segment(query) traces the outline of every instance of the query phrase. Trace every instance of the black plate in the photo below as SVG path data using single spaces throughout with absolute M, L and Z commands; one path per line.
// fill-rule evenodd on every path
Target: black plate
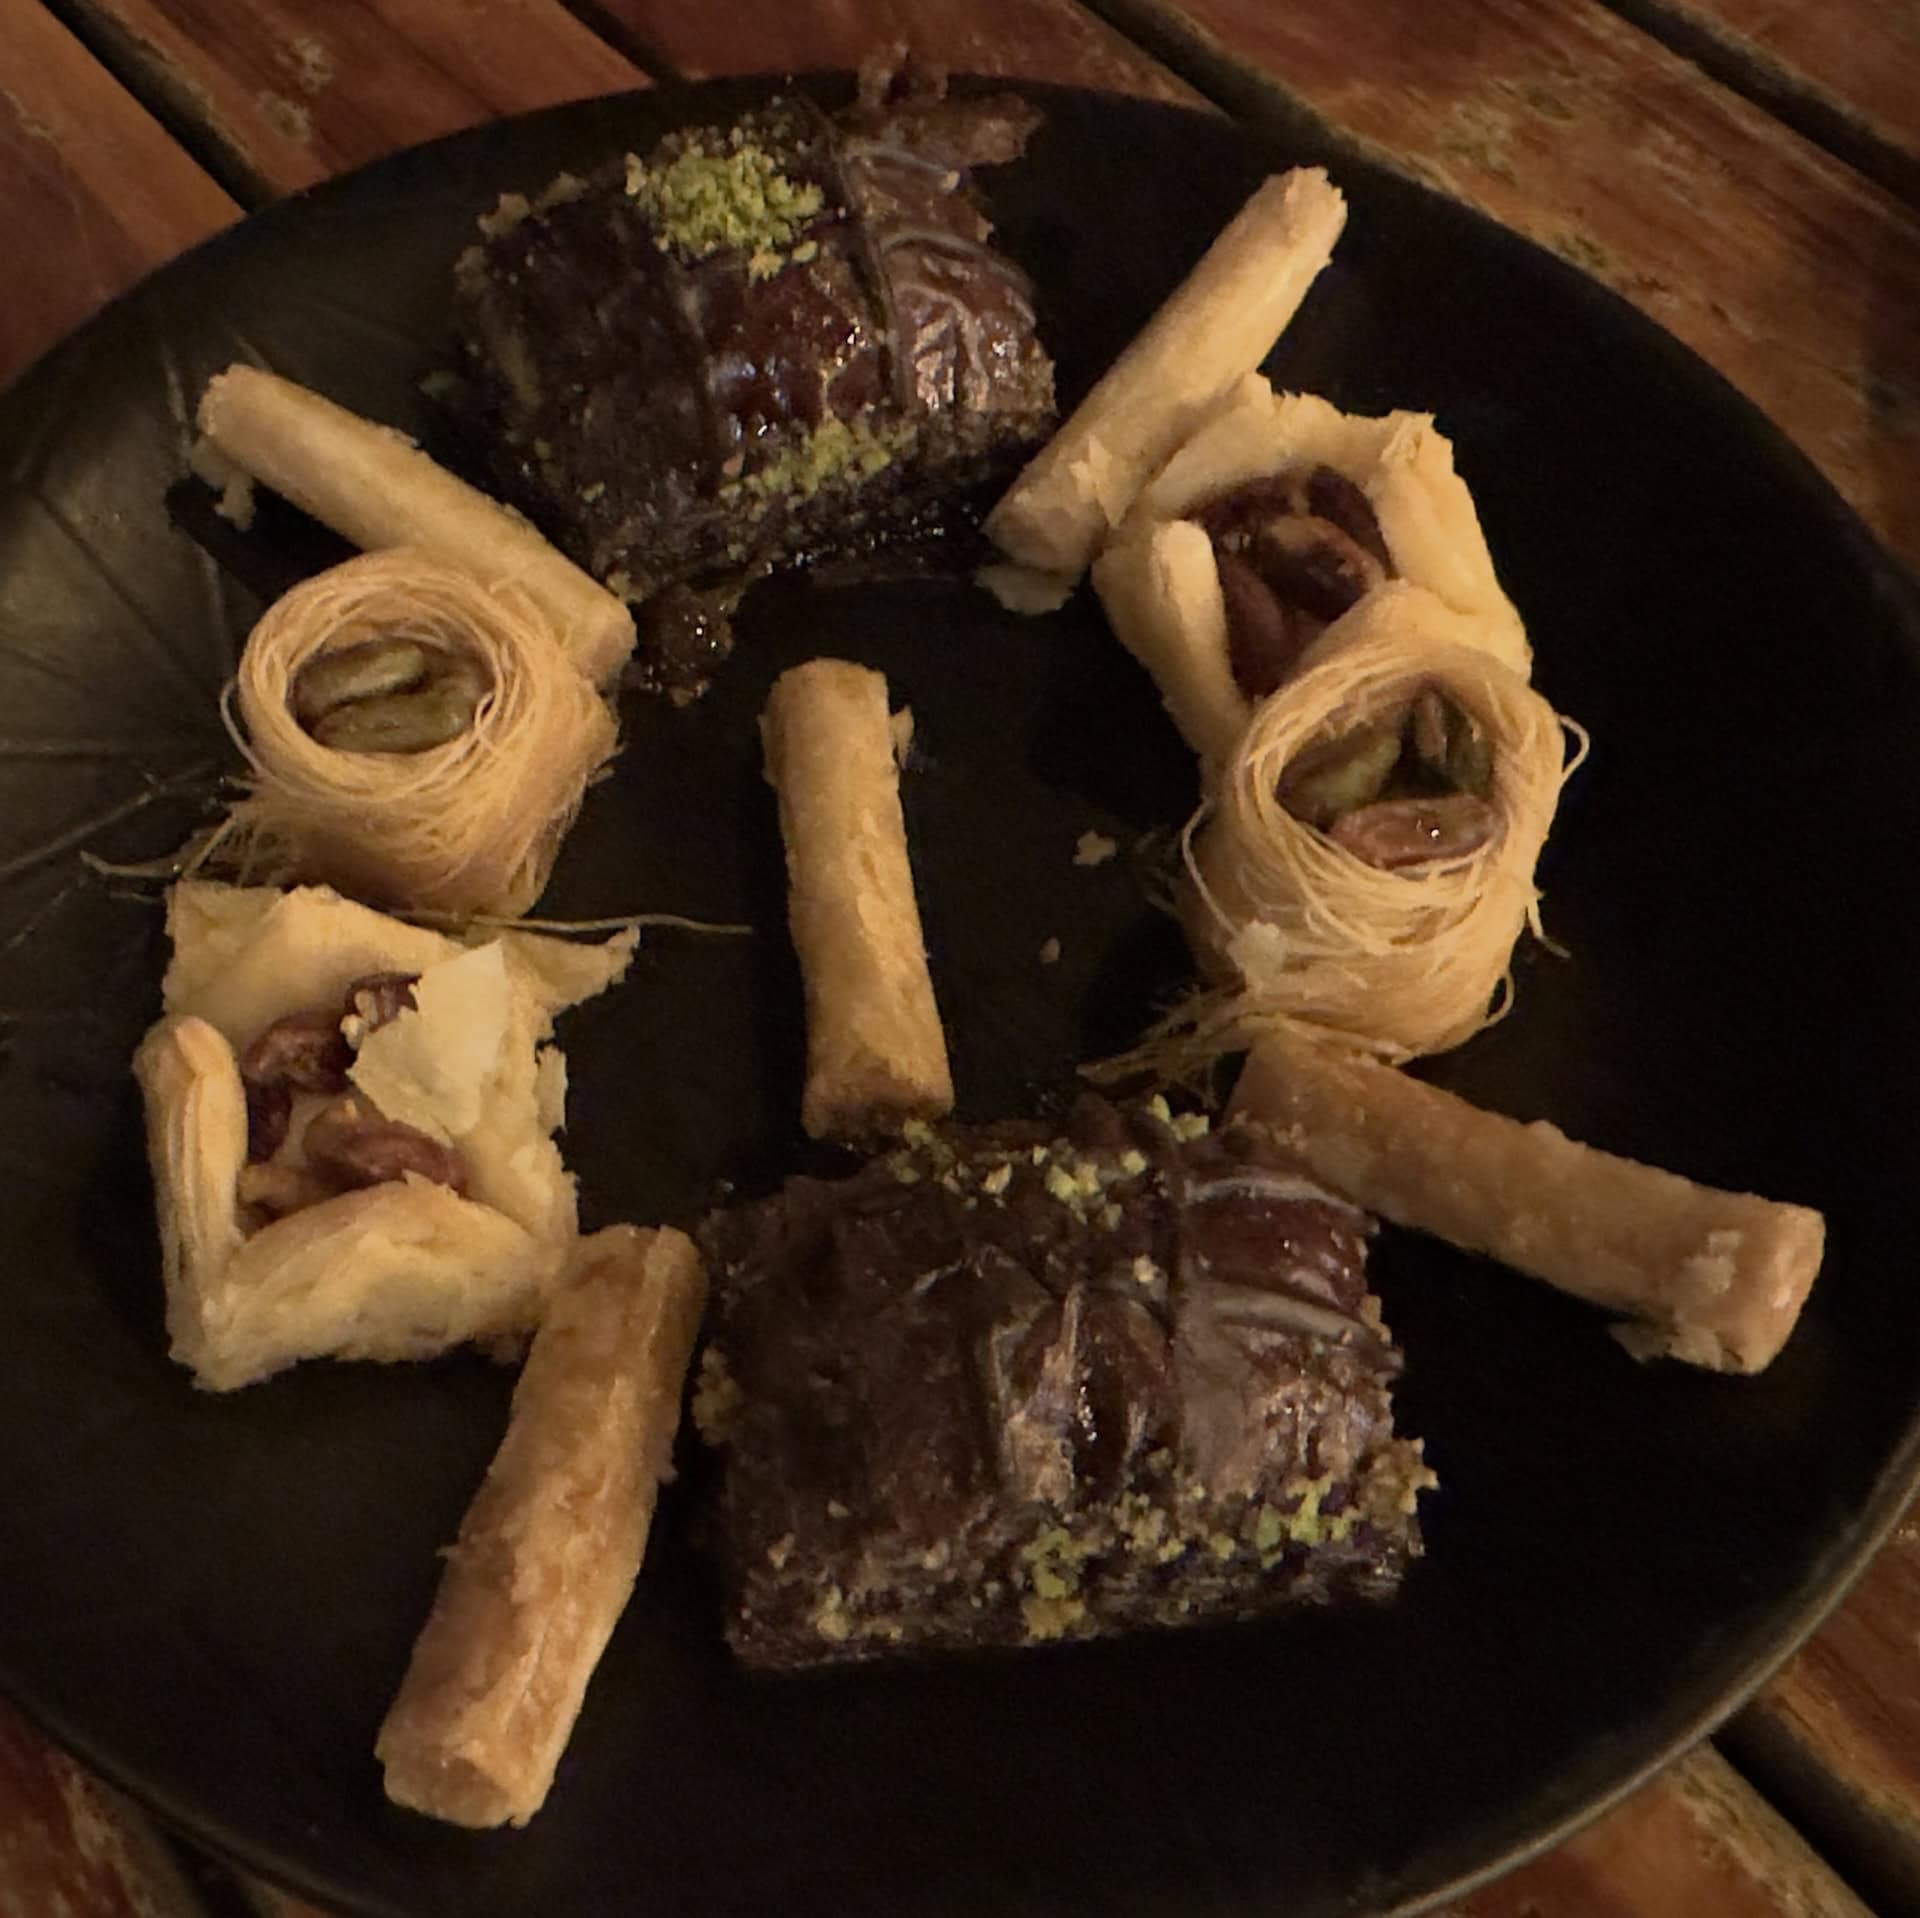
M 197 1394 L 163 1355 L 154 1236 L 126 1056 L 155 1006 L 161 946 L 154 903 L 83 872 L 73 849 L 148 855 L 175 843 L 205 767 L 229 760 L 213 698 L 258 607 L 167 520 L 192 398 L 230 357 L 252 356 L 382 418 L 417 422 L 452 258 L 491 197 L 752 97 L 738 88 L 598 102 L 459 136 L 279 206 L 153 279 L 41 365 L 0 404 L 0 883 L 0 1165 L 0 1681 L 54 1733 L 192 1833 L 331 1904 L 376 1913 L 1100 1913 L 1407 1910 L 1545 1841 L 1711 1725 L 1809 1628 L 1898 1511 L 1920 1459 L 1920 1290 L 1911 1283 L 1920 1074 L 1910 853 L 1920 842 L 1920 618 L 1912 591 L 1782 438 L 1685 352 L 1571 271 L 1442 201 L 1343 161 L 1352 227 L 1276 360 L 1277 376 L 1358 408 L 1431 407 L 1451 434 L 1537 648 L 1540 686 L 1596 735 L 1544 866 L 1549 928 L 1571 957 L 1526 956 L 1516 1013 L 1435 1072 L 1465 1093 L 1708 1180 L 1819 1205 L 1832 1219 L 1830 1264 L 1786 1354 L 1757 1382 L 1631 1364 L 1586 1310 L 1493 1268 L 1389 1233 L 1376 1270 L 1411 1363 L 1401 1404 L 1445 1481 L 1429 1508 L 1430 1555 L 1392 1607 L 1112 1646 L 774 1683 L 733 1669 L 677 1493 L 545 1810 L 526 1833 L 466 1836 L 386 1806 L 369 1749 L 460 1513 L 500 1431 L 508 1381 L 477 1358 L 403 1370 L 317 1365 L 229 1398 Z M 1183 814 L 1192 777 L 1146 686 L 1082 600 L 1046 623 L 1016 621 L 959 583 L 784 584 L 754 595 L 736 671 L 694 711 L 628 702 L 626 755 L 570 841 L 547 905 L 568 916 L 656 907 L 760 924 L 752 943 L 652 938 L 625 988 L 570 1020 L 575 1129 L 588 1218 L 688 1216 L 723 1178 L 762 1185 L 793 1160 L 800 1039 L 776 840 L 751 720 L 772 673 L 818 649 L 882 664 L 921 719 L 910 798 L 921 882 L 966 1110 L 980 1116 L 1059 1095 L 1076 1059 L 1133 1033 L 1180 963 L 1126 863 L 1074 865 L 1084 829 L 1132 841 Z M 994 191 L 1008 244 L 1032 265 L 1070 396 L 1109 359 L 1265 168 L 1301 158 L 1215 120 L 1108 98 L 1048 92 L 1046 132 Z

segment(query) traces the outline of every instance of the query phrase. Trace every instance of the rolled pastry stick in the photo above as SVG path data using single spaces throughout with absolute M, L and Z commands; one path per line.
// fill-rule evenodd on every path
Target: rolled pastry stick
M 1391 1062 L 1456 1046 L 1498 1015 L 1514 942 L 1538 913 L 1534 871 L 1565 773 L 1562 725 L 1544 699 L 1487 651 L 1457 643 L 1458 617 L 1421 589 L 1394 582 L 1369 596 L 1327 630 L 1296 676 L 1259 706 L 1221 771 L 1210 807 L 1189 835 L 1182 920 L 1213 986 L 1180 1008 L 1146 1041 L 1144 1061 L 1181 1074 L 1195 1070 L 1276 1023 L 1321 1031 Z M 1393 713 L 1424 688 L 1437 688 L 1478 727 L 1490 753 L 1491 838 L 1467 854 L 1399 867 L 1371 865 L 1282 803 L 1281 779 L 1308 750 Z
M 209 382 L 198 409 L 198 428 L 216 458 L 197 451 L 196 466 L 223 480 L 222 461 L 269 487 L 364 550 L 413 546 L 488 583 L 511 582 L 539 606 L 576 668 L 597 686 L 616 678 L 635 645 L 634 621 L 626 604 L 556 550 L 527 521 L 440 467 L 406 435 L 365 419 L 285 378 L 236 364 Z
M 659 1486 L 669 1477 L 683 1385 L 707 1290 L 704 1269 L 693 1243 L 677 1230 L 614 1226 L 582 1242 L 574 1267 L 547 1310 L 515 1390 L 507 1433 L 450 1549 L 431 1612 L 375 1744 L 390 1800 L 468 1828 L 526 1824 L 545 1802 L 596 1665 L 632 1591 L 643 1558 Z
M 896 1129 L 908 1119 L 940 1117 L 952 1109 L 953 1091 L 945 1040 L 933 991 L 906 841 L 893 728 L 884 676 L 849 662 L 818 658 L 783 674 L 771 691 L 761 722 L 767 777 L 776 790 L 788 868 L 790 927 L 805 983 L 808 1039 L 802 1122 L 810 1137 L 858 1138 Z
M 1093 569 L 1094 583 L 1115 634 L 1156 681 L 1173 721 L 1199 756 L 1208 779 L 1217 774 L 1260 700 L 1237 676 L 1214 541 L 1193 515 L 1254 482 L 1329 469 L 1357 487 L 1374 519 L 1393 575 L 1434 595 L 1427 624 L 1462 645 L 1480 647 L 1525 678 L 1531 653 L 1519 615 L 1499 585 L 1471 497 L 1453 466 L 1451 447 L 1428 416 L 1397 412 L 1378 419 L 1344 414 L 1313 394 L 1277 395 L 1256 375 L 1241 382 L 1223 406 L 1155 473 Z
M 590 781 L 615 750 L 618 729 L 609 708 L 568 660 L 541 608 L 513 584 L 491 584 L 414 548 L 395 548 L 354 559 L 305 581 L 268 608 L 247 640 L 235 683 L 241 743 L 252 769 L 251 794 L 235 811 L 232 849 L 252 871 L 341 888 L 383 906 L 516 916 L 535 903 Z M 462 692 L 472 715 L 452 736 L 408 750 L 364 745 L 352 722 Z M 430 662 L 434 677 L 413 693 L 384 697 L 368 666 L 340 684 L 373 688 L 370 698 L 346 698 L 317 722 L 303 717 L 316 674 L 380 663 L 384 650 Z
M 990 538 L 1011 560 L 1049 574 L 1077 579 L 1126 512 L 1140 486 L 1236 382 L 1259 367 L 1329 258 L 1347 217 L 1344 198 L 1321 169 L 1297 169 L 1265 181 L 993 509 L 985 525 Z
M 155 1186 L 171 1352 L 206 1389 L 231 1390 L 310 1357 L 418 1359 L 465 1341 L 516 1338 L 531 1330 L 576 1238 L 575 1190 L 552 1135 L 564 1119 L 564 1064 L 548 1042 L 554 1013 L 609 986 L 631 960 L 631 935 L 586 948 L 519 932 L 470 948 L 314 888 L 290 893 L 189 880 L 168 901 L 174 954 L 162 986 L 164 1013 L 136 1053 Z M 311 1201 L 257 1224 L 242 1203 L 250 1177 L 295 1184 L 311 1172 L 305 1127 L 333 1093 L 292 1098 L 283 1138 L 269 1150 L 251 1135 L 243 1057 L 282 1018 L 342 1007 L 353 983 L 395 973 L 412 978 L 409 1007 L 359 1038 L 341 1089 L 459 1158 L 464 1191 L 409 1172 L 347 1191 L 302 1192 Z
M 1500 1262 L 1630 1320 L 1616 1334 L 1637 1357 L 1669 1356 L 1716 1370 L 1751 1373 L 1763 1369 L 1785 1344 L 1818 1273 L 1824 1247 L 1824 1220 L 1814 1209 L 1721 1190 L 1577 1143 L 1544 1120 L 1528 1124 L 1494 1114 L 1388 1067 L 1344 1056 L 1293 1032 L 1275 1031 L 1257 1041 L 1231 1098 L 1232 1111 L 1270 1125 L 1316 1176 L 1365 1209 Z

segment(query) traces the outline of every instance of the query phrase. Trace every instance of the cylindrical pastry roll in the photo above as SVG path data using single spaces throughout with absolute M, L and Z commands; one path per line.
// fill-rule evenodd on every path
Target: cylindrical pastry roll
M 617 729 L 610 711 L 562 652 L 540 609 L 514 586 L 489 585 L 420 552 L 398 548 L 347 562 L 299 585 L 270 607 L 249 636 L 235 684 L 243 747 L 252 768 L 252 792 L 236 811 L 237 845 L 246 861 L 273 874 L 334 885 L 384 906 L 519 915 L 537 899 L 590 779 L 614 751 Z
M 1484 1110 L 1388 1067 L 1336 1055 L 1324 1045 L 1277 1030 L 1257 1042 L 1232 1097 L 1233 1111 L 1271 1126 L 1314 1174 L 1365 1209 L 1506 1264 L 1631 1320 L 1617 1334 L 1637 1357 L 1669 1356 L 1721 1371 L 1758 1372 L 1787 1340 L 1820 1267 L 1824 1244 L 1824 1219 L 1813 1209 L 1715 1189 L 1575 1142 L 1546 1121 L 1525 1124 Z
M 1537 911 L 1533 874 L 1564 776 L 1562 726 L 1550 707 L 1517 675 L 1485 651 L 1457 643 L 1457 618 L 1420 589 L 1396 584 L 1374 593 L 1328 630 L 1295 677 L 1260 706 L 1223 767 L 1209 811 L 1188 839 L 1183 918 L 1201 963 L 1217 982 L 1174 1015 L 1147 1044 L 1161 1066 L 1190 1071 L 1275 1024 L 1319 1031 L 1393 1062 L 1459 1045 L 1493 1017 L 1515 939 Z M 1435 707 L 1449 754 L 1464 742 L 1483 790 L 1423 799 L 1368 799 L 1366 781 L 1405 761 L 1420 705 Z M 1358 799 L 1342 808 L 1342 788 L 1358 771 Z
M 510 583 L 537 605 L 575 667 L 597 686 L 616 678 L 636 643 L 633 619 L 625 603 L 552 547 L 529 522 L 443 469 L 402 433 L 367 420 L 290 381 L 249 366 L 235 365 L 209 382 L 198 411 L 198 428 L 217 457 L 271 488 L 366 551 L 412 546 L 489 584 Z
M 1150 474 L 1239 380 L 1259 367 L 1329 258 L 1347 217 L 1344 198 L 1321 169 L 1297 169 L 1267 179 L 998 503 L 986 522 L 987 533 L 1010 559 L 1043 572 L 1073 578 L 1083 572 Z
M 931 981 L 907 848 L 893 729 L 883 675 L 849 662 L 820 658 L 786 672 L 773 686 L 761 723 L 768 780 L 776 788 L 788 866 L 790 928 L 805 982 L 809 1052 L 801 1118 L 809 1136 L 857 1138 L 898 1128 L 905 1120 L 939 1118 L 952 1108 L 953 1091 L 944 1036 Z
M 1212 774 L 1259 701 L 1279 684 L 1322 627 L 1379 584 L 1394 578 L 1426 589 L 1454 618 L 1455 640 L 1485 650 L 1525 677 L 1531 654 L 1518 613 L 1499 585 L 1470 494 L 1454 468 L 1451 447 L 1428 416 L 1397 412 L 1378 418 L 1343 414 L 1317 395 L 1276 395 L 1262 378 L 1242 380 L 1229 400 L 1153 475 L 1094 569 L 1094 583 L 1116 634 L 1155 678 L 1175 722 Z
M 507 1432 L 451 1548 L 431 1612 L 376 1743 L 389 1799 L 469 1828 L 526 1823 L 544 1803 L 597 1663 L 628 1600 L 642 1562 L 659 1486 L 669 1477 L 683 1384 L 705 1299 L 706 1275 L 693 1243 L 676 1230 L 613 1226 L 582 1242 L 574 1269 L 549 1306 L 516 1387 Z

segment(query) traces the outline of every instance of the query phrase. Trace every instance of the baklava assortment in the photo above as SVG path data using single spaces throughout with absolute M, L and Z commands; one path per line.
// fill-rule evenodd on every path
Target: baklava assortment
M 1318 169 L 1269 179 L 1064 424 L 1026 273 L 999 249 L 975 171 L 1015 161 L 1038 120 L 1029 103 L 871 77 L 837 116 L 796 96 L 501 200 L 456 268 L 449 426 L 481 459 L 498 502 L 398 435 L 257 368 L 233 367 L 206 389 L 194 464 L 238 517 L 261 482 L 364 549 L 266 610 L 225 705 L 249 778 L 230 820 L 171 895 L 163 1014 L 140 1049 L 173 1354 L 209 1390 L 239 1389 L 303 1359 L 418 1359 L 469 1341 L 524 1360 L 502 1445 L 462 1527 L 376 1749 L 396 1801 L 461 1825 L 524 1823 L 543 1803 L 587 1683 L 638 1573 L 686 1397 L 718 1469 L 711 1528 L 728 1577 L 727 1637 L 748 1664 L 778 1668 L 936 1648 L 1022 1645 L 1390 1594 L 1421 1547 L 1422 1443 L 1394 1429 L 1395 1343 L 1365 1274 L 1374 1213 L 1487 1253 L 1622 1315 L 1635 1350 L 1756 1371 L 1788 1335 L 1821 1258 L 1818 1214 L 1706 1189 L 1463 1106 L 1397 1069 L 1467 1039 L 1505 1005 L 1513 944 L 1538 922 L 1534 873 L 1576 734 L 1530 685 L 1531 651 L 1446 440 L 1425 415 L 1358 418 L 1257 371 L 1339 240 L 1346 202 Z M 761 714 L 809 1039 L 799 1126 L 847 1151 L 847 1169 L 708 1216 L 579 1234 L 553 1019 L 627 970 L 632 933 L 583 944 L 522 926 L 594 781 L 618 770 L 618 683 L 685 700 L 725 665 L 727 612 L 763 572 L 976 518 L 994 497 L 984 583 L 1023 608 L 1055 603 L 1088 573 L 1118 640 L 1148 669 L 1197 761 L 1203 795 L 1170 890 L 1196 956 L 1196 988 L 1125 1060 L 1085 1062 L 1116 1089 L 1058 1110 L 963 1123 L 908 848 L 910 715 L 869 668 L 819 657 L 782 675 Z M 1226 1116 L 1154 1090 L 1249 1054 Z

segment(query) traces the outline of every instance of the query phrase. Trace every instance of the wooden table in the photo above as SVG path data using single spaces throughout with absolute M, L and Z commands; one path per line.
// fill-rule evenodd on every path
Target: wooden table
M 492 117 L 677 76 L 845 65 L 901 39 L 950 68 L 1062 81 L 1199 104 L 1274 126 L 1314 115 L 1372 155 L 1483 209 L 1605 280 L 1703 355 L 1782 424 L 1904 562 L 1920 563 L 1920 11 L 1898 0 L 1164 0 L 374 0 L 0 0 L 0 224 L 15 269 L 0 309 L 0 382 L 152 267 L 267 201 L 408 144 Z M 1722 1733 L 1581 1834 L 1454 1907 L 1457 1918 L 1779 1918 L 1920 1911 L 1920 1519 L 1911 1514 L 1857 1588 L 1803 1652 Z M 202 1918 L 249 1909 L 286 1918 L 303 1908 L 179 1847 L 0 1705 L 0 1918 Z

